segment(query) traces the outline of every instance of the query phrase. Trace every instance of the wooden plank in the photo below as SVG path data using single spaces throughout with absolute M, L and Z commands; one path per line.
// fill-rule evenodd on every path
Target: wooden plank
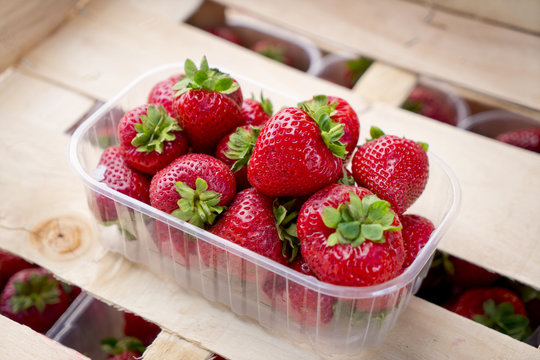
M 0 72 L 9 66 L 15 63 L 29 50 L 50 34 L 57 26 L 59 26 L 77 5 L 81 1 L 71 0 L 32 0 L 26 1 L 8 0 L 0 2 Z
M 185 360 L 205 360 L 209 359 L 212 353 L 197 346 L 169 332 L 162 331 L 150 346 L 145 351 L 142 358 L 145 360 L 180 359 Z
M 8 359 L 31 360 L 39 359 L 46 360 L 89 360 L 89 358 L 42 335 L 29 328 L 0 315 L 0 327 L 2 330 L 2 336 L 0 336 L 0 351 L 2 358 Z
M 355 85 L 353 89 L 353 93 L 360 96 L 374 101 L 386 103 L 398 107 L 404 102 L 417 82 L 417 78 L 415 74 L 380 62 L 374 62 L 366 71 Z
M 507 25 L 519 29 L 536 33 L 540 33 L 540 2 L 536 0 L 477 0 L 473 1 L 463 0 L 406 0 L 421 4 L 434 10 L 447 10 L 454 11 L 467 16 L 471 16 L 475 18 Z
M 351 0 L 342 1 L 338 7 L 334 2 L 320 1 L 315 4 L 309 0 L 288 1 L 280 0 L 259 3 L 236 0 L 221 0 L 220 3 L 248 12 L 264 20 L 297 32 L 310 38 L 340 46 L 346 51 L 357 53 L 418 73 L 428 75 L 491 96 L 539 110 L 540 106 L 540 88 L 537 83 L 540 78 L 540 37 L 442 12 L 433 13 L 423 6 L 399 0 L 374 1 L 366 0 L 357 1 Z

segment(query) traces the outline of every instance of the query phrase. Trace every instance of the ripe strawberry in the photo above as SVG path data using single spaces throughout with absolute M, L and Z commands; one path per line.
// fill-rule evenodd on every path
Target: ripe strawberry
M 449 310 L 520 340 L 525 339 L 530 334 L 529 321 L 524 305 L 518 296 L 509 289 L 497 287 L 479 288 L 469 290 L 462 294 L 455 303 L 449 306 Z
M 427 154 L 427 144 L 419 143 L 392 135 L 386 135 L 378 128 L 372 127 L 370 132 L 373 139 L 359 147 L 352 159 L 352 168 L 353 176 L 358 185 L 368 188 L 380 198 L 389 202 L 394 210 L 401 216 L 417 199 L 422 193 L 427 183 L 429 172 L 429 164 Z
M 103 183 L 112 189 L 145 203 L 149 203 L 149 188 L 150 182 L 146 175 L 130 167 L 124 159 L 122 151 L 120 147 L 114 146 L 104 150 L 97 167 L 93 174 L 96 180 Z M 107 197 L 98 195 L 97 200 L 97 204 L 100 218 L 103 222 L 114 221 L 118 218 L 114 201 Z
M 185 76 L 182 74 L 176 74 L 171 76 L 166 79 L 159 82 L 154 85 L 148 95 L 147 103 L 156 105 L 157 107 L 162 106 L 169 115 L 177 119 L 178 117 L 174 108 L 173 103 L 174 96 L 176 92 L 173 87 L 180 79 Z
M 230 169 L 220 160 L 205 154 L 188 154 L 178 158 L 155 175 L 152 179 L 150 186 L 150 202 L 153 207 L 170 214 L 201 228 L 213 224 L 216 218 L 232 200 L 236 191 L 235 179 Z M 190 255 L 196 253 L 196 244 L 191 237 L 181 231 L 169 227 L 161 222 L 157 222 L 157 239 L 160 250 L 166 255 L 171 256 L 179 263 L 188 266 L 190 265 Z M 171 241 L 174 249 L 168 245 Z
M 215 157 L 225 163 L 233 172 L 236 179 L 237 191 L 243 190 L 251 186 L 248 180 L 248 164 L 252 154 L 256 141 L 262 128 L 246 125 L 239 127 L 232 133 L 224 137 L 218 144 L 216 151 Z
M 248 169 L 248 178 L 250 183 L 262 193 L 269 196 L 296 196 L 310 195 L 322 188 L 337 181 L 342 174 L 343 161 L 346 156 L 345 145 L 339 141 L 343 134 L 343 124 L 332 121 L 331 116 L 334 110 L 328 103 L 328 99 L 324 96 L 319 96 L 314 101 L 300 104 L 302 108 L 290 107 L 281 110 L 266 122 L 255 145 Z
M 120 121 L 118 128 L 118 132 L 120 143 L 124 158 L 129 165 L 135 169 L 150 174 L 154 174 L 178 157 L 188 152 L 188 145 L 187 140 L 180 127 L 176 119 L 170 116 L 163 107 L 158 108 L 153 105 L 146 104 L 135 108 L 127 112 Z
M 236 44 L 238 45 L 242 45 L 242 42 L 240 38 L 231 28 L 224 26 L 218 26 L 207 29 L 209 30 L 207 31 L 221 38 Z
M 113 337 L 109 337 L 105 338 L 101 341 L 101 348 L 105 353 L 109 354 L 107 358 L 109 360 L 130 360 L 139 359 L 142 355 L 146 349 L 141 340 L 135 337 L 127 336 L 120 339 L 117 339 Z
M 128 312 L 123 312 L 124 323 L 123 330 L 125 335 L 130 337 L 134 337 L 140 340 L 144 346 L 149 346 L 154 340 L 161 331 L 160 327 L 153 323 L 147 321 L 141 317 L 135 314 Z
M 250 49 L 264 56 L 276 61 L 280 62 L 289 66 L 293 66 L 294 60 L 290 52 L 285 45 L 279 42 L 270 40 L 260 40 L 253 43 L 250 47 Z
M 10 278 L 0 297 L 0 314 L 20 323 L 28 326 L 34 330 L 41 333 L 45 333 L 67 309 L 69 305 L 69 298 L 60 282 L 56 280 L 48 270 L 41 268 L 28 268 L 18 272 Z
M 270 100 L 263 97 L 262 92 L 260 96 L 260 101 L 255 100 L 253 95 L 251 99 L 245 99 L 242 104 L 241 113 L 243 120 L 243 125 L 255 125 L 253 126 L 263 125 L 273 114 L 273 106 Z
M 328 96 L 328 102 L 331 104 L 336 103 L 335 109 L 335 113 L 331 116 L 333 121 L 344 124 L 343 130 L 344 134 L 339 140 L 346 145 L 346 149 L 348 156 L 352 156 L 353 153 L 358 143 L 360 127 L 359 119 L 356 113 L 346 100 L 333 96 Z
M 175 94 L 174 106 L 178 115 L 179 123 L 188 138 L 194 152 L 213 154 L 218 142 L 226 135 L 242 124 L 242 118 L 240 112 L 241 100 L 237 103 L 237 98 L 239 86 L 231 77 L 214 69 L 210 69 L 204 56 L 198 69 L 191 60 L 187 59 L 184 68 L 186 77 L 181 80 L 172 88 L 179 91 Z M 236 93 L 235 98 L 231 97 L 232 93 Z
M 382 283 L 396 276 L 401 269 L 405 258 L 400 221 L 391 208 L 389 203 L 378 198 L 365 188 L 339 184 L 333 184 L 317 192 L 304 203 L 299 214 L 297 228 L 301 246 L 301 254 L 311 269 L 321 281 L 348 286 L 367 286 Z
M 335 298 L 325 295 L 309 289 L 301 285 L 276 274 L 269 274 L 262 286 L 262 290 L 267 296 L 273 307 L 279 309 L 288 315 L 289 319 L 303 326 L 310 326 L 324 325 L 332 320 L 334 313 Z M 291 268 L 307 276 L 315 276 L 309 268 L 309 266 L 299 254 L 289 266 Z
M 452 105 L 446 100 L 446 95 L 442 92 L 421 86 L 416 86 L 411 92 L 402 107 L 405 109 L 442 122 L 452 125 L 456 125 L 458 121 L 456 111 Z
M 496 140 L 512 145 L 528 150 L 538 153 L 540 153 L 540 128 L 525 128 L 522 129 L 505 132 L 497 136 Z
M 428 219 L 419 215 L 411 214 L 405 214 L 400 217 L 401 223 L 403 227 L 402 232 L 403 240 L 405 251 L 405 261 L 403 265 L 404 269 L 408 267 L 416 258 L 418 254 L 428 241 L 434 229 L 433 223 Z
M 11 276 L 23 269 L 37 267 L 37 265 L 28 262 L 24 259 L 9 252 L 0 249 L 0 291 L 4 288 L 5 284 L 6 284 Z
M 291 204 L 279 205 L 273 199 L 260 193 L 254 188 L 249 188 L 238 193 L 228 209 L 218 221 L 208 230 L 212 233 L 282 264 L 287 264 L 291 258 L 297 254 L 298 240 L 296 236 L 296 225 L 291 223 L 296 217 L 296 213 L 288 213 Z M 224 251 L 209 245 L 202 256 L 206 259 L 205 262 L 219 268 L 226 268 L 228 260 L 229 272 L 253 282 L 255 274 L 247 273 L 243 270 L 245 267 L 244 260 L 227 258 Z

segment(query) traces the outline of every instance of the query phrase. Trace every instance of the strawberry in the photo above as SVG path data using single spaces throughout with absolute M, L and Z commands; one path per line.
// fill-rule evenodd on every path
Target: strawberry
M 444 267 L 449 277 L 450 282 L 455 286 L 462 288 L 485 287 L 491 285 L 500 278 L 500 275 L 492 272 L 467 261 L 454 256 L 448 256 Z
M 332 120 L 338 123 L 344 124 L 343 130 L 344 134 L 339 140 L 346 145 L 346 150 L 349 156 L 351 156 L 357 145 L 359 137 L 360 125 L 357 114 L 347 101 L 341 98 L 333 96 L 328 96 L 328 102 L 331 104 L 336 103 L 335 110 L 335 114 L 332 115 Z
M 251 186 L 248 180 L 248 164 L 250 159 L 257 139 L 260 132 L 261 128 L 248 125 L 240 126 L 232 133 L 224 137 L 218 144 L 216 151 L 215 157 L 225 163 L 233 172 L 236 179 L 237 191 L 243 190 Z
M 407 268 L 416 258 L 421 249 L 422 249 L 429 240 L 431 234 L 434 230 L 434 224 L 428 219 L 419 215 L 411 214 L 405 214 L 400 217 L 401 223 L 403 227 L 402 232 L 403 240 L 405 251 L 405 261 L 402 268 Z
M 105 353 L 109 354 L 107 358 L 109 360 L 132 360 L 139 359 L 142 355 L 146 349 L 141 340 L 135 337 L 127 336 L 119 339 L 112 337 L 104 338 L 101 342 L 101 348 Z
M 156 106 L 146 104 L 135 108 L 127 112 L 120 121 L 118 128 L 118 134 L 124 158 L 130 166 L 140 171 L 150 174 L 154 174 L 178 157 L 188 152 L 188 145 L 187 140 L 178 124 L 177 120 L 169 115 L 162 106 L 158 108 Z
M 241 115 L 243 119 L 243 124 L 246 125 L 256 125 L 254 126 L 263 125 L 273 114 L 273 106 L 270 100 L 263 97 L 262 92 L 259 101 L 253 97 L 249 99 L 244 99 L 241 110 Z
M 122 150 L 115 145 L 104 150 L 99 161 L 98 165 L 93 174 L 97 181 L 103 183 L 112 189 L 145 203 L 149 203 L 149 189 L 150 181 L 145 174 L 141 173 L 130 167 L 124 159 Z M 98 209 L 101 220 L 105 222 L 114 221 L 118 218 L 114 201 L 105 196 L 98 195 L 97 200 Z
M 374 61 L 370 59 L 365 57 L 359 57 L 359 58 L 348 60 L 346 63 L 346 67 L 347 69 L 344 75 L 344 82 L 345 86 L 352 89 L 358 80 L 365 72 Z
M 190 59 L 186 60 L 184 68 L 187 77 L 180 80 L 173 88 L 178 91 L 174 100 L 174 107 L 178 115 L 179 123 L 188 138 L 194 152 L 213 154 L 218 142 L 226 135 L 242 124 L 240 109 L 242 102 L 238 97 L 240 87 L 231 77 L 215 69 L 210 69 L 204 56 L 198 69 Z
M 45 333 L 67 309 L 69 305 L 69 298 L 60 282 L 56 280 L 50 272 L 43 268 L 28 268 L 18 272 L 11 277 L 2 292 L 0 299 L 0 314 L 27 326 L 40 333 Z
M 396 276 L 401 269 L 405 256 L 400 221 L 387 202 L 378 198 L 365 188 L 339 184 L 332 184 L 314 194 L 303 204 L 298 217 L 297 230 L 301 245 L 301 254 L 319 280 L 334 284 L 350 286 L 367 286 L 382 283 Z
M 312 326 L 323 325 L 329 322 L 333 317 L 335 298 L 325 295 L 309 289 L 301 285 L 276 274 L 269 274 L 268 278 L 264 282 L 262 288 L 263 292 L 267 295 L 273 307 L 279 309 L 288 315 L 289 319 L 303 326 Z M 315 276 L 301 255 L 298 255 L 289 266 L 291 268 L 307 276 Z
M 498 287 L 491 287 L 489 288 L 481 288 L 471 289 L 462 294 L 455 303 L 449 306 L 449 310 L 520 340 L 527 338 L 530 333 L 529 320 L 523 303 L 519 297 L 509 289 Z
M 456 125 L 458 121 L 456 111 L 452 105 L 446 100 L 446 96 L 444 93 L 422 86 L 416 86 L 411 92 L 402 107 L 405 109 L 450 125 Z
M 221 38 L 236 44 L 238 45 L 242 45 L 242 42 L 240 38 L 231 28 L 224 26 L 218 26 L 208 29 L 207 31 Z
M 352 159 L 352 168 L 353 176 L 358 185 L 368 188 L 380 198 L 389 202 L 394 210 L 401 216 L 417 199 L 422 193 L 427 183 L 429 172 L 429 164 L 427 154 L 427 144 L 415 142 L 411 140 L 391 135 L 386 135 L 379 129 L 373 126 L 370 132 L 373 139 L 359 147 Z
M 152 179 L 150 186 L 150 204 L 157 209 L 170 214 L 201 228 L 213 224 L 216 218 L 232 200 L 236 191 L 235 179 L 233 174 L 226 164 L 215 158 L 204 154 L 188 154 L 178 158 L 155 175 Z M 163 253 L 172 257 L 178 262 L 184 265 L 190 265 L 189 255 L 196 251 L 196 244 L 191 237 L 176 229 L 171 227 L 169 233 L 169 227 L 161 222 L 157 222 L 157 235 L 158 245 Z M 173 243 L 174 251 L 168 247 L 169 241 Z
M 18 256 L 6 251 L 0 250 L 0 292 L 4 287 L 7 282 L 8 282 L 9 278 L 19 271 L 28 268 L 38 267 L 36 265 L 28 262 L 24 259 Z
M 161 331 L 160 327 L 153 323 L 147 321 L 141 317 L 135 314 L 128 312 L 123 312 L 124 323 L 123 330 L 125 335 L 130 337 L 134 337 L 140 340 L 144 346 L 149 346 L 154 340 Z
M 259 40 L 255 42 L 250 46 L 251 50 L 271 59 L 290 66 L 293 66 L 294 60 L 291 55 L 290 52 L 285 45 L 279 42 L 270 40 Z
M 288 213 L 291 204 L 280 205 L 271 198 L 260 193 L 254 188 L 249 188 L 238 193 L 225 213 L 209 230 L 212 233 L 282 264 L 287 264 L 291 258 L 296 255 L 298 243 L 295 224 L 290 222 L 296 218 L 296 213 Z M 209 245 L 209 251 L 205 251 L 206 263 L 219 267 L 226 268 L 227 259 L 225 252 Z M 254 274 L 246 274 L 243 270 L 244 266 L 242 259 L 234 260 L 228 258 L 229 272 L 248 280 L 254 280 Z
M 528 150 L 538 153 L 540 153 L 540 128 L 524 128 L 522 129 L 504 132 L 496 137 L 496 140 L 512 145 Z
M 185 75 L 181 74 L 176 74 L 171 76 L 166 79 L 159 82 L 154 85 L 148 95 L 147 103 L 156 105 L 157 107 L 162 106 L 169 115 L 175 118 L 179 118 L 174 108 L 173 103 L 174 96 L 176 92 L 172 87 Z
M 266 122 L 257 140 L 248 168 L 248 180 L 257 190 L 266 195 L 275 197 L 282 196 L 296 196 L 310 195 L 322 188 L 337 181 L 342 174 L 342 166 L 346 154 L 345 145 L 339 141 L 343 134 L 343 124 L 332 121 L 331 116 L 334 111 L 333 106 L 328 104 L 328 99 L 324 96 L 314 97 L 314 102 L 307 102 L 300 104 L 301 108 L 291 107 L 282 109 Z

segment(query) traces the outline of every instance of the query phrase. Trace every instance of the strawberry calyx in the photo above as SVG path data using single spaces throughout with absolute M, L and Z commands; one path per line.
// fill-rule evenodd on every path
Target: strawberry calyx
M 370 129 L 370 134 L 371 138 L 367 140 L 366 138 L 367 142 L 375 140 L 385 135 L 385 133 L 379 128 L 373 125 Z M 429 146 L 428 144 L 424 142 L 418 141 L 417 144 L 419 144 L 424 150 L 426 153 L 428 150 Z
M 34 307 L 41 313 L 45 310 L 46 306 L 59 303 L 60 301 L 60 291 L 58 287 L 58 281 L 45 274 L 31 274 L 27 280 L 23 281 L 16 281 L 13 283 L 15 290 L 15 294 L 10 301 L 13 313 L 18 313 Z
M 494 299 L 488 299 L 483 304 L 484 315 L 478 314 L 473 316 L 473 320 L 500 332 L 519 340 L 523 340 L 529 336 L 531 332 L 529 325 L 529 320 L 526 316 L 514 313 L 514 307 L 508 302 L 503 302 L 496 305 Z
M 141 354 L 143 354 L 146 348 L 143 344 L 142 341 L 135 337 L 128 337 L 130 336 L 119 339 L 113 337 L 109 337 L 105 338 L 101 341 L 101 349 L 108 354 L 114 355 L 118 355 L 123 353 L 127 351 L 132 351 Z
M 336 110 L 337 102 L 329 104 L 329 100 L 327 96 L 323 95 L 315 95 L 312 100 L 299 103 L 298 107 L 307 113 L 315 122 L 321 130 L 321 136 L 324 142 L 334 155 L 345 160 L 347 154 L 346 145 L 339 141 L 344 134 L 344 124 L 332 120 L 332 116 L 336 115 Z
M 416 101 L 409 99 L 408 99 L 403 103 L 402 107 L 403 109 L 416 113 L 420 113 L 424 107 L 424 103 L 420 101 Z
M 201 178 L 197 178 L 195 189 L 193 189 L 184 183 L 180 181 L 175 184 L 176 191 L 180 194 L 180 199 L 177 203 L 179 208 L 173 211 L 171 215 L 194 225 L 203 229 L 205 225 L 212 225 L 217 217 L 226 207 L 217 205 L 221 199 L 221 195 L 217 192 L 209 190 L 207 182 Z
M 343 176 L 339 179 L 337 181 L 338 184 L 351 185 L 355 185 L 355 181 L 353 176 L 351 175 L 348 174 L 350 173 L 346 170 L 345 166 L 343 166 L 342 175 Z
M 337 244 L 349 244 L 355 248 L 368 240 L 378 243 L 382 243 L 386 242 L 384 231 L 397 231 L 402 229 L 402 226 L 393 226 L 395 214 L 390 208 L 390 204 L 386 201 L 380 199 L 375 195 L 368 195 L 361 199 L 356 193 L 350 191 L 349 195 L 350 201 L 339 204 L 338 208 L 328 207 L 323 208 L 321 216 L 324 223 L 328 228 L 336 229 L 337 230 L 328 237 L 328 246 L 334 246 Z
M 255 99 L 255 97 L 252 93 L 251 99 L 258 102 L 261 106 L 262 110 L 269 116 L 271 117 L 273 114 L 273 105 L 270 99 L 264 97 L 262 91 L 260 94 L 260 98 L 259 100 Z
M 287 257 L 290 252 L 289 262 L 292 262 L 297 256 L 300 246 L 300 241 L 298 237 L 296 219 L 297 221 L 298 213 L 297 211 L 290 212 L 296 200 L 293 199 L 283 204 L 279 203 L 278 199 L 275 199 L 273 205 L 273 211 L 276 222 L 276 225 L 279 237 L 283 243 L 282 252 L 283 257 Z
M 234 133 L 229 137 L 229 141 L 227 143 L 228 150 L 225 151 L 225 156 L 232 160 L 236 160 L 231 169 L 234 173 L 240 170 L 249 163 L 256 141 L 261 130 L 260 127 L 249 126 L 249 130 L 239 126 Z
M 138 152 L 143 152 L 148 153 L 154 151 L 161 154 L 164 148 L 164 143 L 167 141 L 172 141 L 176 139 L 175 131 L 181 131 L 182 129 L 179 125 L 176 119 L 168 115 L 166 111 L 161 105 L 159 109 L 152 105 L 150 105 L 147 110 L 147 114 L 140 116 L 141 123 L 137 123 L 133 126 L 137 132 L 136 136 L 132 140 L 131 144 L 136 147 Z
M 216 69 L 210 69 L 206 58 L 204 55 L 198 68 L 192 60 L 186 59 L 184 66 L 185 77 L 181 79 L 173 86 L 173 90 L 179 90 L 174 94 L 177 97 L 190 90 L 204 90 L 218 92 L 225 94 L 230 94 L 239 89 L 239 85 L 227 74 L 223 73 Z

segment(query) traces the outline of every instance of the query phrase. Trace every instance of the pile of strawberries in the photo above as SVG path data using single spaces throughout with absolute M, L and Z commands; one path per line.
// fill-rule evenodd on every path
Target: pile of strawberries
M 321 95 L 273 113 L 271 103 L 265 99 L 245 99 L 237 81 L 209 65 L 204 57 L 198 67 L 189 59 L 185 61 L 184 72 L 161 81 L 150 90 L 147 103 L 126 111 L 118 126 L 119 145 L 105 149 L 98 166 L 99 180 L 114 189 L 234 243 L 327 283 L 349 286 L 366 286 L 383 283 L 401 274 L 429 239 L 434 226 L 427 218 L 405 212 L 422 194 L 428 180 L 429 168 L 426 144 L 384 133 L 376 127 L 371 130 L 372 139 L 358 147 L 360 123 L 354 109 L 343 98 Z M 255 275 L 248 272 L 241 259 L 236 262 L 227 260 L 224 251 L 207 244 L 198 245 L 189 235 L 157 221 L 155 240 L 162 252 L 184 266 L 194 266 L 193 261 L 202 261 L 204 265 L 219 268 L 228 266 L 229 271 L 247 280 L 253 280 Z M 98 199 L 99 217 L 110 223 L 116 219 L 114 203 L 105 196 Z M 286 295 L 282 285 L 274 283 L 264 291 L 274 300 Z

